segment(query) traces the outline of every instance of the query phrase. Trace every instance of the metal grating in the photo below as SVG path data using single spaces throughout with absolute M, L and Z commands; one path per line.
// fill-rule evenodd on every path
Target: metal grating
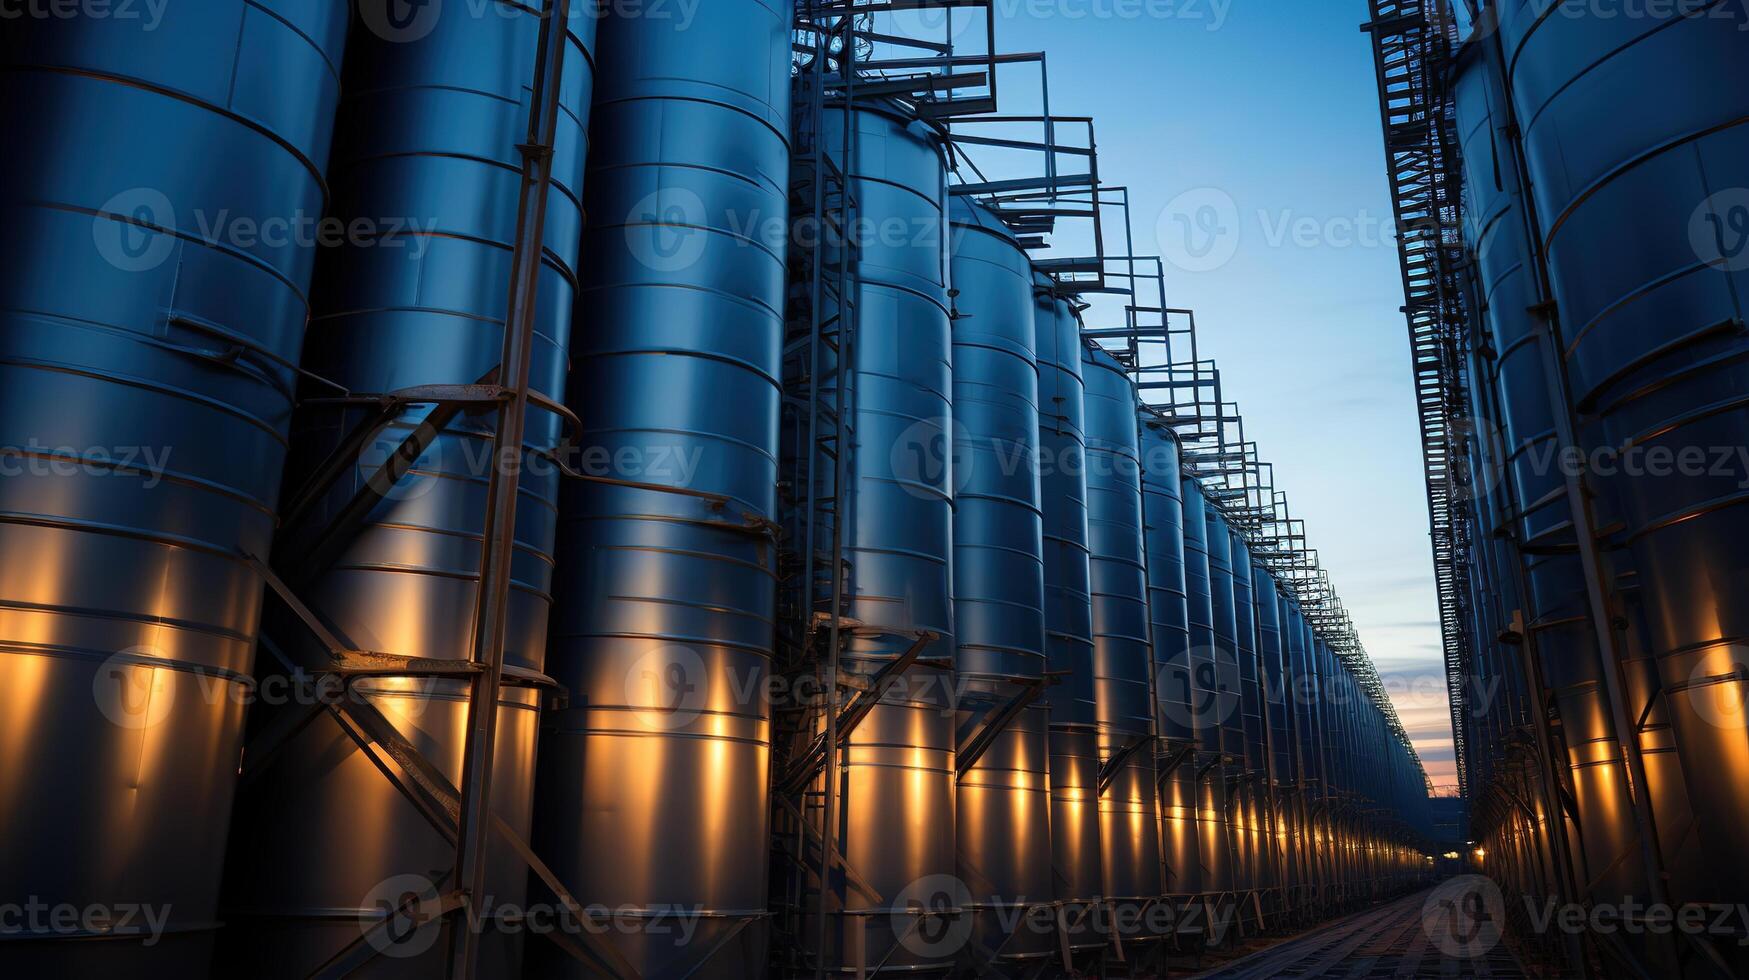
M 1464 419 L 1468 418 L 1462 351 L 1465 311 L 1458 272 L 1462 262 L 1460 192 L 1454 107 L 1446 81 L 1457 36 L 1456 24 L 1439 0 L 1369 0 L 1371 20 L 1361 28 L 1372 37 L 1388 175 L 1396 224 L 1425 469 L 1432 543 L 1459 789 L 1468 796 L 1464 692 L 1468 658 L 1467 612 L 1464 585 L 1468 576 L 1469 537 L 1460 490 L 1467 485 Z

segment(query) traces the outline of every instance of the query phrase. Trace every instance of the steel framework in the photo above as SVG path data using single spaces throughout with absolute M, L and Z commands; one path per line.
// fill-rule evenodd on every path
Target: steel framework
M 1397 235 L 1424 461 L 1433 555 L 1460 793 L 1469 794 L 1464 678 L 1469 674 L 1466 592 L 1471 541 L 1464 509 L 1464 489 L 1469 485 L 1464 333 L 1467 321 L 1462 284 L 1461 184 L 1455 118 L 1448 77 L 1458 29 L 1441 0 L 1370 0 L 1370 20 L 1360 28 L 1371 36 L 1389 181 Z

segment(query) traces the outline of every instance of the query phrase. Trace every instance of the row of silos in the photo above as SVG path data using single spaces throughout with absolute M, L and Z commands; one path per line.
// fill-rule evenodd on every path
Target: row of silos
M 24 155 L 5 199 L 18 262 L 3 275 L 8 455 L 80 464 L 0 480 L 7 553 L 30 554 L 0 589 L 6 729 L 20 748 L 0 762 L 7 839 L 72 845 L 5 849 L 0 881 L 57 902 L 170 906 L 166 938 L 147 946 L 84 933 L 9 940 L 0 955 L 27 974 L 307 976 L 353 954 L 381 923 L 403 926 L 355 975 L 436 975 L 444 958 L 453 833 L 383 774 L 403 763 L 328 706 L 259 700 L 246 722 L 268 751 L 245 751 L 245 705 L 270 677 L 294 686 L 335 650 L 378 657 L 346 690 L 453 785 L 462 781 L 473 621 L 493 466 L 522 466 L 491 808 L 510 833 L 493 837 L 481 975 L 595 976 L 561 947 L 526 934 L 519 909 L 559 898 L 528 886 L 520 837 L 587 911 L 593 943 L 646 977 L 755 975 L 789 942 L 809 965 L 925 973 L 1144 951 L 1167 934 L 1149 926 L 1115 937 L 1099 912 L 1119 904 L 1233 909 L 1293 881 L 1391 887 L 1382 848 L 1407 844 L 1378 821 L 1341 824 L 1374 864 L 1325 862 L 1342 798 L 1397 806 L 1380 788 L 1315 780 L 1271 755 L 1316 738 L 1288 681 L 1332 692 L 1345 674 L 1302 618 L 1284 639 L 1296 602 L 1185 471 L 1172 427 L 1142 408 L 1125 364 L 1081 338 L 1078 310 L 989 208 L 950 195 L 940 133 L 897 101 L 828 106 L 820 130 L 865 217 L 899 219 L 907 235 L 857 243 L 840 316 L 857 327 L 839 371 L 855 442 L 835 497 L 845 545 L 847 637 L 831 685 L 856 690 L 910 653 L 918 660 L 832 752 L 826 876 L 804 882 L 800 934 L 774 935 L 771 675 L 778 611 L 786 310 L 792 306 L 790 5 L 775 0 L 712 1 L 688 20 L 582 13 L 569 18 L 535 312 L 531 410 L 512 463 L 489 456 L 540 13 L 522 4 L 357 10 L 204 0 L 136 37 L 119 20 L 8 29 L 2 51 L 33 97 L 8 103 Z M 213 221 L 328 218 L 348 230 L 339 244 L 242 242 Z M 310 617 L 274 611 L 258 658 L 262 561 L 270 559 Z M 160 472 L 115 457 L 160 446 L 171 452 Z M 273 538 L 281 475 L 296 507 Z M 701 923 L 677 943 L 671 921 L 682 910 Z M 942 923 L 968 927 L 960 944 L 937 943 Z
M 1474 526 L 1469 588 L 1471 741 L 1466 750 L 1478 843 L 1496 864 L 1485 869 L 1523 891 L 1578 902 L 1734 903 L 1748 857 L 1740 827 L 1749 807 L 1739 580 L 1748 426 L 1742 401 L 1744 244 L 1749 241 L 1749 193 L 1743 189 L 1743 96 L 1746 14 L 1733 4 L 1677 4 L 1622 18 L 1577 5 L 1482 4 L 1476 28 L 1459 52 L 1453 90 L 1461 146 L 1466 245 L 1475 259 L 1469 279 L 1472 494 L 1464 516 Z M 1693 969 L 1690 952 L 1652 939 L 1629 943 L 1634 960 L 1655 972 Z M 1736 944 L 1705 939 L 1716 962 L 1735 964 Z
M 1418 766 L 1322 639 L 1300 618 L 1291 643 L 1278 627 L 1295 594 L 1266 568 L 1186 469 L 1170 421 L 1143 407 L 1125 364 L 1084 339 L 1074 295 L 1032 269 L 1022 244 L 992 209 L 944 192 L 947 173 L 936 137 L 897 102 L 876 102 L 850 110 L 827 104 L 822 132 L 829 153 L 849 152 L 847 173 L 863 225 L 937 228 L 942 233 L 863 241 L 846 286 L 856 300 L 854 337 L 833 343 L 849 360 L 832 383 L 854 386 L 844 492 L 823 491 L 847 529 L 843 666 L 856 690 L 880 693 L 797 810 L 832 800 L 830 835 L 843 864 L 801 876 L 798 957 L 775 959 L 786 970 L 928 973 L 1046 968 L 1059 956 L 1144 962 L 1152 947 L 1198 940 L 1241 915 L 1244 928 L 1271 928 L 1290 907 L 1308 916 L 1406 886 L 1422 873 L 1409 786 L 1425 798 Z M 1354 742 L 1316 746 L 1356 774 L 1363 730 L 1391 747 L 1391 782 L 1301 783 L 1285 762 L 1299 737 L 1292 705 L 1325 701 L 1354 720 Z M 1312 867 L 1313 853 L 1340 840 L 1353 853 Z M 1172 908 L 1174 929 L 1142 922 L 1148 907 Z M 1401 813 L 1395 824 L 1359 812 L 1367 799 Z M 1201 555 L 1200 587 L 1186 585 L 1185 555 Z M 1300 894 L 1286 896 L 1289 862 L 1304 867 Z M 1202 543 L 1217 535 L 1224 548 L 1212 572 Z M 1324 659 L 1294 664 L 1290 652 L 1316 644 Z M 885 671 L 914 652 L 918 659 L 895 684 Z M 1211 574 L 1225 592 L 1216 634 Z M 820 452 L 793 433 L 786 452 Z M 1290 800 L 1302 787 L 1324 810 Z M 1207 918 L 1183 927 L 1192 907 Z

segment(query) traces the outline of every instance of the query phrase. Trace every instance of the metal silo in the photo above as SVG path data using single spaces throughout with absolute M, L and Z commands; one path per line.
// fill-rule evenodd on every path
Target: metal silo
M 536 846 L 573 893 L 634 925 L 603 934 L 645 976 L 741 977 L 764 966 L 770 717 L 766 686 L 774 637 L 775 563 L 767 528 L 776 517 L 780 350 L 783 342 L 789 153 L 789 6 L 774 0 L 721 1 L 697 6 L 694 19 L 610 13 L 599 21 L 599 72 L 591 118 L 587 209 L 568 405 L 581 421 L 578 462 L 586 478 L 569 483 L 561 506 L 550 671 L 569 692 L 568 706 L 542 723 Z M 542 976 L 583 976 L 583 965 L 543 949 Z M 699 918 L 687 943 L 664 927 L 680 909 Z
M 1219 748 L 1224 778 L 1225 827 L 1231 859 L 1231 890 L 1240 893 L 1254 888 L 1253 868 L 1244 817 L 1245 732 L 1239 657 L 1238 620 L 1232 554 L 1233 538 L 1229 523 L 1211 499 L 1204 511 L 1208 549 L 1213 617 L 1213 643 L 1211 655 L 1218 702 Z
M 498 368 L 518 217 L 528 90 L 535 78 L 541 19 L 535 10 L 504 4 L 487 17 L 436 16 L 401 33 L 386 28 L 385 6 L 362 8 L 344 67 L 345 97 L 336 126 L 331 217 L 351 228 L 377 229 L 325 250 L 317 270 L 303 368 L 360 395 L 480 381 Z M 449 413 L 431 403 L 401 406 L 389 417 L 374 398 L 332 399 L 317 385 L 294 420 L 290 486 L 315 477 L 335 454 L 357 453 L 344 472 L 289 519 L 275 547 L 275 563 L 315 613 L 353 648 L 418 660 L 469 661 L 495 414 Z M 383 915 L 380 903 L 408 892 L 438 894 L 456 845 L 409 803 L 337 718 L 324 716 L 301 728 L 244 783 L 226 899 L 231 926 L 221 961 L 229 972 L 266 976 L 306 976 L 351 944 Z M 562 420 L 542 409 L 529 410 L 505 657 L 507 684 L 500 693 L 492 806 L 524 838 L 529 832 L 559 471 L 536 457 L 554 452 L 562 437 Z M 570 26 L 559 142 L 555 155 L 530 380 L 531 390 L 554 399 L 562 394 L 582 210 L 580 205 L 594 19 L 580 16 Z M 389 670 L 351 687 L 460 786 L 470 681 Z M 440 967 L 448 946 L 430 937 L 402 945 L 364 969 L 365 976 Z M 495 837 L 489 879 L 496 902 L 521 905 L 527 868 Z M 369 490 L 376 470 L 404 440 L 431 429 L 406 477 L 379 498 Z M 497 977 L 519 973 L 520 938 L 491 930 L 482 967 Z M 361 426 L 379 425 L 361 452 L 346 441 Z M 275 727 L 301 707 L 263 709 Z M 281 642 L 298 643 L 303 633 L 295 628 L 274 631 Z
M 1151 410 L 1143 410 L 1140 428 L 1150 616 L 1153 641 L 1157 732 L 1159 736 L 1156 760 L 1165 892 L 1170 895 L 1193 896 L 1202 890 L 1197 830 L 1197 738 L 1186 570 L 1184 513 L 1180 444 L 1170 428 Z
M 1327 823 L 1327 803 L 1328 791 L 1322 747 L 1324 738 L 1322 723 L 1323 697 L 1317 665 L 1314 636 L 1305 607 L 1296 606 L 1290 648 L 1293 681 L 1292 698 L 1297 736 L 1304 849 L 1313 899 L 1321 905 L 1328 900 L 1332 875 Z
M 1262 564 L 1254 562 L 1250 568 L 1256 614 L 1258 642 L 1258 720 L 1263 740 L 1259 782 L 1262 812 L 1259 821 L 1262 828 L 1267 887 L 1280 890 L 1280 900 L 1286 900 L 1288 837 L 1281 786 L 1291 783 L 1291 768 L 1287 755 L 1291 748 L 1283 690 L 1283 641 L 1280 600 L 1276 580 Z
M 1469 49 L 1456 82 L 1459 126 L 1467 156 L 1470 246 L 1477 258 L 1477 280 L 1488 311 L 1485 325 L 1494 349 L 1506 451 L 1503 493 L 1510 493 L 1525 577 L 1527 647 L 1539 657 L 1541 681 L 1550 690 L 1562 732 L 1556 748 L 1583 818 L 1571 827 L 1577 866 L 1596 900 L 1615 902 L 1645 887 L 1639 860 L 1617 861 L 1616 856 L 1634 848 L 1635 822 L 1627 772 L 1610 703 L 1608 674 L 1616 669 L 1593 630 L 1586 566 L 1575 545 L 1574 522 L 1562 468 L 1548 463 L 1559 450 L 1558 382 L 1550 378 L 1550 339 L 1535 312 L 1542 297 L 1514 142 L 1506 134 L 1510 119 L 1491 44 Z
M 1122 366 L 1104 350 L 1089 346 L 1084 356 L 1088 450 L 1088 488 L 1095 660 L 1102 768 L 1112 773 L 1099 798 L 1106 896 L 1119 905 L 1138 907 L 1161 894 L 1154 754 L 1154 699 L 1140 481 L 1136 388 Z
M 1309 775 L 1305 763 L 1310 735 L 1303 726 L 1300 701 L 1301 697 L 1300 673 L 1297 665 L 1301 657 L 1303 619 L 1298 602 L 1289 592 L 1280 595 L 1281 660 L 1272 702 L 1272 730 L 1286 731 L 1286 737 L 1276 745 L 1277 773 L 1284 786 L 1280 803 L 1287 826 L 1287 849 L 1292 903 L 1300 908 L 1316 896 L 1311 890 L 1316 883 L 1312 866 L 1307 817 L 1307 802 L 1309 795 Z M 1278 729 L 1274 713 L 1279 708 L 1282 727 Z
M 1067 921 L 1086 923 L 1070 935 L 1075 948 L 1095 948 L 1104 944 L 1088 918 L 1092 902 L 1104 895 L 1100 834 L 1098 779 L 1100 765 L 1088 537 L 1086 447 L 1081 322 L 1070 300 L 1055 293 L 1048 277 L 1035 277 L 1039 378 L 1041 486 L 1044 554 L 1047 667 L 1061 679 L 1044 694 L 1049 708 L 1052 859 L 1057 900 L 1064 902 Z
M 1039 458 L 1039 376 L 1031 264 L 1017 239 L 991 210 L 957 196 L 951 206 L 950 274 L 954 291 L 952 341 L 954 466 L 953 595 L 956 632 L 957 832 L 960 876 L 969 890 L 977 961 L 1012 961 L 1050 957 L 1056 946 L 1053 928 L 1038 928 L 1036 912 L 1052 902 L 1048 709 L 1039 703 L 1046 670 L 1042 523 Z
M 144 906 L 167 916 L 153 943 L 123 926 L 92 934 L 9 924 L 4 964 L 14 976 L 203 977 L 208 967 L 247 699 L 251 697 L 262 583 L 249 558 L 268 557 L 315 251 L 304 230 L 319 219 L 348 7 L 297 3 L 282 10 L 231 0 L 163 5 L 149 30 L 137 17 L 10 15 L 0 39 L 9 93 L 0 112 L 11 140 L 0 214 L 6 260 L 0 276 L 0 454 L 13 464 L 0 483 L 0 551 L 12 558 L 0 580 L 0 732 L 9 748 L 0 757 L 0 893 L 81 909 Z
M 1236 719 L 1242 727 L 1243 749 L 1239 761 L 1233 811 L 1247 875 L 1246 885 L 1254 890 L 1268 887 L 1263 830 L 1263 794 L 1265 770 L 1262 700 L 1258 664 L 1258 616 L 1253 588 L 1250 551 L 1239 531 L 1233 528 L 1229 533 L 1234 602 L 1236 675 L 1238 682 L 1239 711 Z
M 1543 13 L 1536 4 L 1502 10 L 1500 35 L 1548 281 L 1577 443 L 1592 462 L 1584 480 L 1597 499 L 1598 521 L 1631 556 L 1645 622 L 1687 783 L 1697 840 L 1713 876 L 1677 900 L 1734 901 L 1749 867 L 1749 754 L 1745 747 L 1748 656 L 1738 638 L 1749 632 L 1744 541 L 1749 532 L 1748 414 L 1741 396 L 1749 383 L 1743 285 L 1749 258 L 1749 166 L 1744 153 L 1749 105 L 1749 13 L 1736 3 L 1657 4 L 1633 17 Z
M 819 138 L 848 179 L 863 226 L 873 229 L 903 227 L 906 233 L 864 235 L 851 274 L 856 319 L 853 364 L 838 376 L 848 380 L 854 439 L 843 495 L 826 488 L 829 498 L 850 497 L 844 537 L 846 629 L 839 671 L 866 689 L 885 668 L 915 658 L 917 662 L 891 679 L 854 731 L 842 734 L 835 764 L 834 797 L 841 805 L 832 825 L 842 858 L 823 892 L 813 880 L 804 887 L 800 942 L 809 956 L 820 955 L 829 971 L 876 967 L 914 973 L 948 969 L 964 951 L 966 885 L 956 878 L 954 652 L 951 577 L 953 537 L 952 379 L 945 222 L 946 163 L 937 134 L 901 108 L 870 103 L 847 114 L 852 157 L 840 164 L 847 112 L 828 105 Z M 827 949 L 817 951 L 822 900 L 827 921 Z
M 1187 475 L 1181 480 L 1190 650 L 1192 711 L 1197 737 L 1196 770 L 1198 780 L 1197 841 L 1201 859 L 1201 890 L 1218 896 L 1233 889 L 1232 850 L 1228 833 L 1226 768 L 1222 760 L 1222 729 L 1236 710 L 1236 704 L 1222 692 L 1219 684 L 1209 548 L 1208 514 L 1211 505 L 1197 480 Z

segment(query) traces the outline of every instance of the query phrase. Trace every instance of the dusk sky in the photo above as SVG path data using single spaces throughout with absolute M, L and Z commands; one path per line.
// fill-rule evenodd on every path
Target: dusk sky
M 999 0 L 998 44 L 1006 51 L 1048 51 L 1053 113 L 1095 116 L 1103 179 L 1131 187 L 1137 249 L 1169 256 L 1169 305 L 1196 309 L 1205 352 L 1220 361 L 1226 387 L 1308 532 L 1355 620 L 1436 787 L 1455 784 L 1417 424 L 1369 41 L 1357 28 L 1368 12 L 1362 0 L 1180 0 L 1174 3 L 1114 0 Z M 1024 92 L 1038 87 L 1017 69 L 1003 74 L 1003 112 L 1028 112 Z

